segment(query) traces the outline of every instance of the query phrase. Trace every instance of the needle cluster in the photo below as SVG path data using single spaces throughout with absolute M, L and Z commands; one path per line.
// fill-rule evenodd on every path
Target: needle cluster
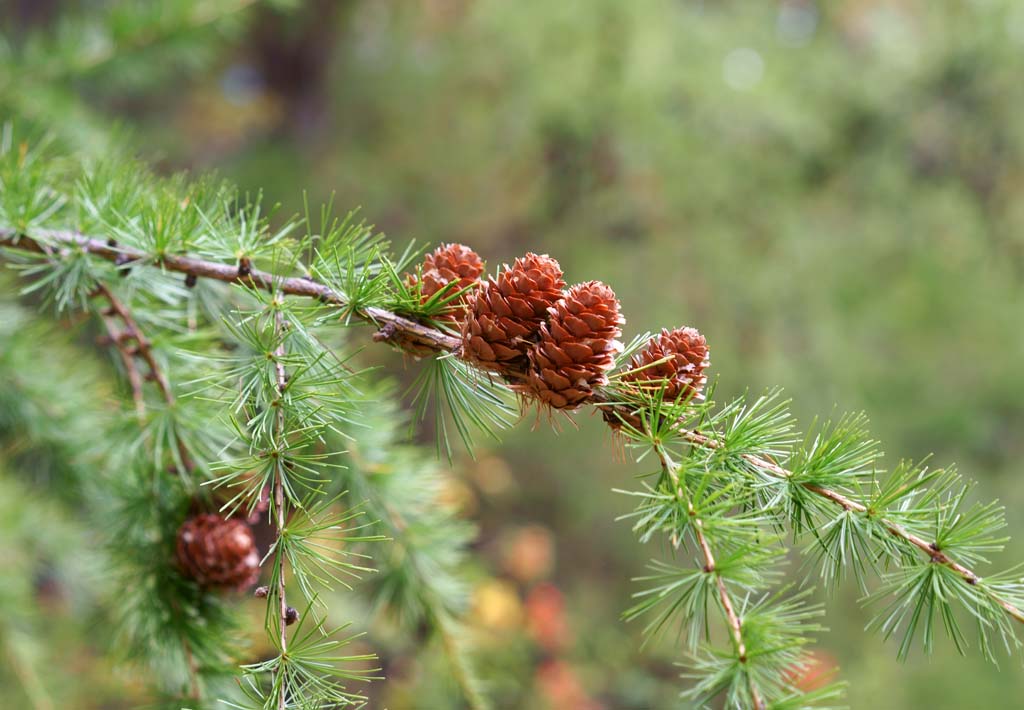
M 147 592 L 160 617 L 133 601 L 125 633 L 137 642 L 150 635 L 178 648 L 181 695 L 206 697 L 212 674 L 238 653 L 202 634 L 188 619 L 226 630 L 230 603 L 182 574 L 172 557 L 181 522 L 200 511 L 267 521 L 274 541 L 262 553 L 270 659 L 246 664 L 233 707 L 272 708 L 358 706 L 362 701 L 351 683 L 375 677 L 371 652 L 338 652 L 352 637 L 329 631 L 330 594 L 357 576 L 367 574 L 373 600 L 430 627 L 440 637 L 468 702 L 477 709 L 487 702 L 465 661 L 457 621 L 465 593 L 453 570 L 471 532 L 436 502 L 437 468 L 398 441 L 390 392 L 351 362 L 346 329 L 363 323 L 375 327 L 374 339 L 424 361 L 412 395 L 420 416 L 437 413 L 440 450 L 451 453 L 450 430 L 470 446 L 478 430 L 491 437 L 515 418 L 514 395 L 558 409 L 597 408 L 651 472 L 628 495 L 635 505 L 625 517 L 640 542 L 665 539 L 672 558 L 654 561 L 625 617 L 645 620 L 648 635 L 682 627 L 689 664 L 687 695 L 699 704 L 718 702 L 737 708 L 829 706 L 841 691 L 837 685 L 806 695 L 794 680 L 829 609 L 809 602 L 812 578 L 831 588 L 849 576 L 859 584 L 883 637 L 896 637 L 901 658 L 917 644 L 930 651 L 940 630 L 964 653 L 974 643 L 991 658 L 997 645 L 1016 650 L 1024 587 L 1018 572 L 977 573 L 1005 543 L 1001 507 L 972 501 L 969 484 L 952 471 L 905 462 L 886 468 L 860 414 L 797 433 L 787 402 L 777 393 L 718 401 L 707 385 L 708 343 L 691 327 L 640 336 L 622 347 L 619 304 L 610 287 L 593 281 L 565 289 L 555 260 L 531 255 L 479 284 L 458 266 L 478 263 L 461 248 L 427 256 L 432 294 L 412 248 L 395 256 L 386 240 L 351 215 L 335 220 L 328 210 L 270 224 L 264 209 L 220 184 L 145 177 L 119 163 L 71 168 L 6 130 L 0 142 L 0 247 L 33 292 L 59 311 L 84 310 L 106 317 L 93 295 L 102 286 L 129 312 L 136 342 L 147 344 L 152 385 L 141 388 L 126 370 L 135 411 L 118 426 L 129 443 L 115 452 L 130 474 L 108 488 L 120 521 L 110 552 L 126 570 L 149 569 Z M 803 554 L 806 576 L 786 568 L 791 547 Z

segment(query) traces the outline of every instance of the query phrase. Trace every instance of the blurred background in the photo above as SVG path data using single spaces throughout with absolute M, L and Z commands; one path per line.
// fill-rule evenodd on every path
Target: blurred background
M 461 241 L 478 250 L 492 269 L 530 250 L 558 257 L 570 282 L 600 278 L 615 287 L 627 316 L 626 337 L 663 327 L 694 325 L 707 336 L 722 397 L 781 385 L 803 425 L 845 410 L 865 410 L 891 464 L 902 457 L 954 464 L 978 483 L 978 499 L 1001 498 L 1015 539 L 1024 541 L 1024 328 L 1024 4 L 1010 0 L 711 1 L 681 0 L 310 0 L 303 2 L 171 2 L 153 11 L 152 31 L 125 31 L 100 18 L 114 3 L 50 0 L 0 0 L 0 112 L 47 127 L 84 153 L 100 154 L 114 141 L 125 141 L 162 172 L 212 170 L 295 213 L 304 199 L 356 208 L 397 244 Z M 639 548 L 626 523 L 614 521 L 632 505 L 613 491 L 644 469 L 623 461 L 600 418 L 584 414 L 558 432 L 528 416 L 500 443 L 457 460 L 451 493 L 479 526 L 472 629 L 497 707 L 593 710 L 657 709 L 677 706 L 681 654 L 672 635 L 641 651 L 638 625 L 618 620 L 646 563 L 665 550 Z M 998 668 L 941 642 L 935 657 L 896 662 L 896 646 L 862 630 L 870 617 L 852 584 L 828 600 L 827 632 L 815 647 L 823 669 L 839 664 L 853 709 L 1015 707 L 1024 690 L 1020 659 L 1003 656 Z M 369 644 L 383 656 L 390 679 L 371 688 L 373 708 L 457 708 L 439 654 L 419 654 L 370 630 Z M 106 663 L 79 660 L 67 673 L 67 684 L 107 690 L 67 695 L 68 708 L 126 707 Z M 416 366 L 366 351 L 410 381 Z M 1024 558 L 1023 541 L 996 560 L 1002 565 Z

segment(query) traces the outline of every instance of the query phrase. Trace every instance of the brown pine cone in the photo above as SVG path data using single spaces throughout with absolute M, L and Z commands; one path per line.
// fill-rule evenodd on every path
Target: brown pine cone
M 178 531 L 176 551 L 178 561 L 185 575 L 205 587 L 227 587 L 241 590 L 256 583 L 260 572 L 260 559 L 250 527 L 244 521 L 223 518 L 215 514 L 201 514 L 186 520 Z
M 574 408 L 588 399 L 593 393 L 593 388 L 607 384 L 607 372 L 613 367 L 616 354 L 623 350 L 619 339 L 624 318 L 620 314 L 620 303 L 611 288 L 597 280 L 571 287 L 561 301 L 551 308 L 549 321 L 541 326 L 540 339 L 529 352 L 530 367 L 526 384 L 517 386 L 518 391 L 534 395 L 544 403 L 555 408 Z
M 496 277 L 485 282 L 469 301 L 469 310 L 462 329 L 462 357 L 484 368 L 499 372 L 508 372 L 525 369 L 528 363 L 526 354 L 539 335 L 541 324 L 548 319 L 548 309 L 562 298 L 565 284 L 561 268 L 556 260 L 548 256 L 529 253 L 525 257 L 517 258 L 511 267 L 506 266 Z
M 451 296 L 477 283 L 484 270 L 484 264 L 479 255 L 469 247 L 459 244 L 443 244 L 425 256 L 419 276 L 409 275 L 409 285 L 414 285 L 421 279 L 421 301 L 425 302 L 452 283 L 457 283 L 448 290 L 447 295 Z M 448 304 L 453 310 L 439 318 L 450 321 L 460 321 L 470 292 L 466 290 Z
M 664 387 L 663 399 L 667 402 L 686 398 L 703 399 L 702 391 L 706 382 L 706 370 L 709 365 L 709 352 L 705 337 L 693 328 L 685 327 L 670 331 L 663 329 L 660 335 L 651 338 L 644 350 L 633 357 L 630 371 L 623 375 L 622 380 L 648 386 L 654 390 Z

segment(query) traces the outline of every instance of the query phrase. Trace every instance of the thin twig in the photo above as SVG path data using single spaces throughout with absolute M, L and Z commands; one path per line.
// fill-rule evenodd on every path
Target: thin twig
M 94 293 L 104 297 L 110 305 L 111 316 L 115 316 L 123 322 L 124 330 L 115 334 L 107 316 L 103 316 L 104 322 L 110 335 L 121 354 L 131 385 L 138 416 L 142 416 L 145 410 L 142 383 L 144 378 L 155 382 L 167 407 L 174 407 L 176 400 L 168 379 L 155 355 L 153 345 L 139 326 L 129 307 L 117 297 L 109 287 L 102 283 L 97 283 Z M 185 471 L 193 471 L 194 465 L 185 443 L 179 439 L 177 443 L 178 454 Z M 149 368 L 149 377 L 143 378 L 133 359 L 140 356 Z M 132 347 L 127 347 L 127 343 L 132 341 L 136 344 Z
M 148 365 L 151 377 L 158 387 L 164 400 L 168 406 L 174 406 L 175 398 L 169 382 L 156 359 L 151 342 L 145 335 L 128 307 L 104 284 L 100 283 L 96 288 L 110 304 L 111 309 L 122 321 L 125 327 L 124 334 L 135 341 L 137 348 L 137 353 Z
M 276 546 L 279 557 L 278 584 L 280 639 L 282 665 L 287 652 L 287 638 L 288 608 L 286 596 L 285 569 L 285 556 L 281 547 L 281 540 L 285 527 L 283 472 L 284 462 L 279 451 L 276 461 L 277 469 L 274 481 L 274 496 L 276 520 Z M 278 396 L 283 399 L 287 383 L 287 376 L 283 362 L 286 354 L 283 332 L 283 318 L 280 310 L 276 309 L 274 314 L 275 324 L 275 335 L 280 341 L 274 352 L 274 358 Z M 287 690 L 283 665 L 278 669 L 280 686 L 278 700 L 278 710 L 285 710 L 287 705 Z M 278 402 L 276 417 L 276 433 L 280 442 L 286 437 L 285 425 L 285 416 L 283 403 Z
M 125 334 L 117 329 L 111 317 L 101 314 L 100 318 L 107 333 L 107 338 L 117 351 L 119 355 L 127 378 L 129 382 L 137 418 L 141 421 L 145 415 L 144 380 L 136 364 L 134 356 L 129 350 Z
M 237 264 L 223 264 L 181 255 L 167 254 L 157 257 L 129 247 L 108 244 L 106 240 L 87 237 L 70 231 L 50 230 L 33 230 L 44 242 L 8 228 L 0 228 L 0 245 L 53 256 L 50 244 L 62 250 L 76 249 L 112 262 L 117 261 L 123 265 L 131 264 L 157 266 L 165 270 L 231 283 L 240 283 L 256 289 L 312 298 L 328 303 L 343 306 L 347 304 L 343 297 L 328 287 L 315 281 L 297 277 L 282 277 L 255 269 L 240 274 Z M 459 338 L 380 308 L 368 307 L 352 312 L 353 316 L 382 328 L 388 326 L 392 333 L 389 341 L 403 348 L 420 347 L 436 351 L 453 351 L 460 345 Z
M 261 290 L 278 290 L 285 294 L 315 298 L 327 303 L 346 306 L 344 298 L 325 285 L 305 278 L 282 278 L 256 269 L 241 276 L 236 265 L 222 264 L 185 256 L 165 254 L 157 257 L 135 249 L 107 244 L 105 240 L 87 237 L 67 230 L 33 230 L 44 242 L 12 229 L 0 227 L 0 247 L 7 247 L 54 256 L 52 245 L 63 251 L 77 249 L 109 261 L 132 262 L 231 283 L 242 283 Z M 353 309 L 352 316 L 377 326 L 387 337 L 381 339 L 398 347 L 415 352 L 427 349 L 439 352 L 457 352 L 461 345 L 459 338 L 380 308 Z M 931 544 L 892 521 L 879 517 L 880 522 L 890 534 L 927 554 L 932 561 L 954 570 L 967 584 L 976 585 L 980 577 Z M 805 489 L 847 510 L 864 513 L 868 511 L 864 506 L 831 489 L 803 483 Z M 760 457 L 744 455 L 750 463 L 778 477 L 789 478 L 792 472 Z M 1016 621 L 1024 623 L 1024 611 L 986 587 L 985 592 Z M 717 441 L 698 432 L 684 431 L 684 436 L 693 444 L 714 448 L 720 445 Z M 591 400 L 594 405 L 607 404 L 609 400 L 598 394 Z
M 174 404 L 174 399 L 169 386 L 152 356 L 150 343 L 142 333 L 127 306 L 121 302 L 105 284 L 99 283 L 93 293 L 104 297 L 110 306 L 110 314 L 101 312 L 100 316 L 110 339 L 119 352 L 130 383 L 137 416 L 141 421 L 145 416 L 146 408 L 143 387 L 144 380 L 135 362 L 135 356 L 143 354 L 143 345 L 148 356 L 144 356 L 154 374 L 153 379 L 161 384 L 160 388 L 168 404 Z M 189 641 L 182 634 L 180 638 L 189 674 L 190 697 L 197 700 L 201 698 L 197 665 Z M 113 322 L 113 316 L 120 318 L 126 329 L 118 332 Z M 126 344 L 133 339 L 137 344 L 130 349 Z M 174 606 L 175 612 L 180 613 L 175 601 Z
M 675 496 L 681 505 L 685 506 L 704 560 L 704 573 L 714 575 L 719 599 L 726 617 L 739 662 L 747 669 L 746 676 L 752 707 L 756 710 L 764 710 L 766 706 L 762 695 L 749 670 L 746 644 L 744 640 L 741 621 L 724 580 L 717 569 L 714 556 L 703 530 L 703 522 L 699 517 L 680 480 L 676 465 L 659 445 L 656 449 L 663 469 L 669 476 L 672 482 Z
M 981 577 L 971 570 L 954 560 L 934 544 L 909 531 L 899 524 L 884 517 L 875 516 L 876 520 L 893 536 L 900 539 L 928 555 L 933 563 L 945 566 L 957 573 L 968 584 L 975 586 L 981 581 Z M 806 490 L 819 496 L 848 511 L 864 514 L 872 514 L 866 506 L 845 496 L 841 493 L 812 483 L 799 483 Z M 791 471 L 770 460 L 750 454 L 744 454 L 743 458 L 756 467 L 780 479 L 787 479 L 793 475 Z M 1000 597 L 991 590 L 986 588 L 986 593 L 1010 616 L 1018 622 L 1024 623 L 1024 611 Z M 721 445 L 718 441 L 698 432 L 687 430 L 680 430 L 685 439 L 693 443 L 708 448 L 717 448 Z

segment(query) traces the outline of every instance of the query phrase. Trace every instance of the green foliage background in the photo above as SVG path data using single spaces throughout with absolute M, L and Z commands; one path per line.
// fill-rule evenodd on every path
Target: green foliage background
M 1015 539 L 1024 540 L 1022 469 L 1024 410 L 1024 288 L 1024 122 L 1024 7 L 1010 0 L 938 3 L 908 0 L 743 2 L 422 0 L 313 1 L 256 6 L 177 30 L 153 52 L 147 35 L 129 34 L 122 50 L 64 76 L 42 37 L 55 37 L 55 17 L 100 12 L 87 3 L 49 3 L 39 16 L 15 2 L 0 3 L 6 65 L 0 74 L 0 107 L 92 152 L 121 141 L 164 170 L 212 170 L 283 205 L 283 214 L 301 210 L 302 195 L 356 207 L 395 241 L 465 241 L 495 266 L 529 250 L 553 254 L 574 282 L 597 278 L 614 286 L 627 316 L 626 336 L 663 327 L 694 325 L 707 335 L 722 395 L 782 385 L 806 425 L 814 415 L 863 408 L 890 456 L 953 462 L 979 482 L 979 499 L 1001 498 Z M 638 626 L 618 620 L 646 560 L 618 516 L 630 503 L 612 492 L 637 471 L 622 460 L 599 417 L 585 416 L 556 432 L 528 416 L 494 448 L 457 463 L 461 482 L 451 492 L 480 526 L 476 634 L 483 647 L 484 673 L 501 708 L 556 707 L 573 682 L 594 708 L 670 708 L 678 688 L 674 638 L 640 652 Z M 1009 707 L 1024 690 L 1020 658 L 1004 658 L 998 669 L 943 643 L 935 656 L 895 663 L 895 647 L 862 630 L 868 619 L 851 584 L 831 600 L 821 650 L 839 663 L 852 708 Z M 569 640 L 552 659 L 523 628 L 524 605 L 537 581 L 516 572 L 515 544 L 525 525 L 554 546 L 555 564 L 537 575 L 562 591 Z M 439 654 L 412 657 L 397 643 L 381 651 L 393 680 L 373 690 L 375 707 L 450 707 L 450 691 L 436 673 Z M 416 367 L 371 349 L 362 356 L 411 381 Z M 0 511 L 6 548 L 27 525 L 5 505 Z M 109 688 L 103 664 L 82 671 L 83 683 Z M 124 122 L 124 136 L 109 138 L 110 121 Z M 1020 542 L 999 561 L 1024 559 Z M 84 696 L 61 707 L 100 707 Z

